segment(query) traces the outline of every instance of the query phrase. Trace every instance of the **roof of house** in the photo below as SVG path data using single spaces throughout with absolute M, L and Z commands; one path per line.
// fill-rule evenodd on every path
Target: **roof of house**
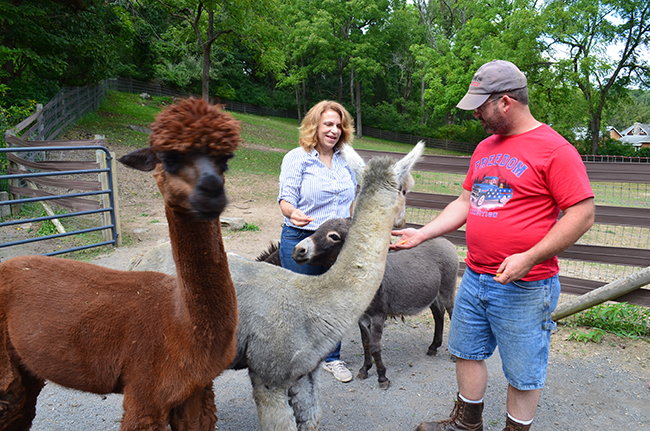
M 625 135 L 620 138 L 618 142 L 629 144 L 631 144 L 634 146 L 640 146 L 645 143 L 650 144 L 650 135 Z
M 646 135 L 646 136 L 650 135 L 650 124 L 639 124 L 635 123 L 635 124 L 627 128 L 621 132 L 620 133 L 621 136 L 633 136 L 635 128 L 638 124 L 640 135 Z

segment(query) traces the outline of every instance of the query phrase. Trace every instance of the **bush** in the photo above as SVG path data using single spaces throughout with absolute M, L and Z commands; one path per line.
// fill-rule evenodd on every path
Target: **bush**
M 630 157 L 639 156 L 632 145 L 628 144 L 624 144 L 612 139 L 606 139 L 599 145 L 598 154 L 601 155 L 622 156 L 626 156 Z
M 641 157 L 650 157 L 650 147 L 641 147 L 635 154 L 636 156 Z
M 578 325 L 593 328 L 602 335 L 603 331 L 615 334 L 622 337 L 649 339 L 650 335 L 650 309 L 626 303 L 617 303 L 615 304 L 600 304 L 576 314 L 568 320 L 569 325 Z M 574 337 L 579 341 L 589 341 L 586 339 L 594 337 L 585 337 L 585 334 L 576 333 Z M 590 334 L 599 335 L 592 331 Z M 597 341 L 592 338 L 591 341 Z
M 462 125 L 448 125 L 439 127 L 434 137 L 438 139 L 443 139 L 460 142 L 467 142 L 477 144 L 488 136 L 487 135 L 480 122 L 476 120 L 467 120 L 462 123 Z

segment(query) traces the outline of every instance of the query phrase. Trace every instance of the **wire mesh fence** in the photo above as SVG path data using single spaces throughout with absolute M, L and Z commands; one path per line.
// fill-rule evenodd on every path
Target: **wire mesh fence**
M 628 248 L 645 250 L 650 249 L 650 228 L 635 226 L 595 223 L 589 231 L 578 240 L 577 244 Z M 591 183 L 595 196 L 595 204 L 618 207 L 650 208 L 650 184 L 637 183 L 604 182 L 600 181 Z M 650 261 L 645 265 L 622 265 L 567 259 L 560 259 L 560 275 L 563 276 L 609 283 L 629 276 L 646 266 L 650 266 Z M 413 192 L 417 192 L 458 196 L 463 191 L 462 184 L 465 178 L 464 174 L 422 171 L 414 171 L 413 175 L 416 182 Z M 623 305 L 613 305 L 619 312 L 609 314 L 610 318 L 617 319 L 620 325 L 636 328 L 636 332 L 650 338 L 650 325 L 650 309 Z M 442 210 L 413 207 L 408 207 L 407 212 L 407 223 L 424 225 L 437 216 Z M 608 313 L 599 309 L 581 312 L 564 320 L 568 322 L 587 322 L 605 318 Z M 467 254 L 467 247 L 457 246 L 459 257 L 463 260 Z M 570 300 L 572 295 L 562 294 L 560 301 Z M 648 286 L 642 288 L 647 290 Z

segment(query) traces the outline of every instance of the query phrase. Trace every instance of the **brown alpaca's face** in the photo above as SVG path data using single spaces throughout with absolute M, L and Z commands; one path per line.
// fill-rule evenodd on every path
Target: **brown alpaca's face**
M 227 161 L 233 157 L 232 153 L 209 155 L 204 152 L 187 153 L 171 151 L 156 152 L 150 147 L 132 152 L 122 157 L 118 161 L 129 167 L 143 171 L 155 170 L 154 176 L 167 206 L 175 211 L 192 214 L 198 219 L 203 220 L 215 219 L 221 214 L 227 203 L 224 187 L 224 173 L 228 170 Z
M 158 153 L 158 159 L 162 162 L 157 165 L 154 175 L 168 207 L 176 211 L 190 213 L 203 220 L 217 218 L 225 208 L 227 201 L 224 186 L 224 173 L 228 170 L 227 162 L 234 154 L 214 156 L 209 156 L 205 154 L 189 154 L 170 151 Z

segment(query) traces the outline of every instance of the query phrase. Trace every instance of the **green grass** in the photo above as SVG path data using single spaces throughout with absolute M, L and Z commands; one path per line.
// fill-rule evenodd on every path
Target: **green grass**
M 255 232 L 260 231 L 260 228 L 254 224 L 245 223 L 243 229 L 242 227 L 242 231 Z
M 586 332 L 576 329 L 572 334 L 570 338 L 585 342 L 589 341 L 600 342 L 605 331 L 622 337 L 650 339 L 650 308 L 643 307 L 625 303 L 617 303 L 615 304 L 600 304 L 578 313 L 570 318 L 567 323 L 568 326 L 579 326 L 593 329 Z
M 241 130 L 240 135 L 244 142 L 259 145 L 273 147 L 286 150 L 290 150 L 296 147 L 298 143 L 298 124 L 296 120 L 283 118 L 269 117 L 264 117 L 234 112 L 230 112 L 234 117 L 241 122 Z
M 49 251 L 55 251 L 85 246 L 101 242 L 103 241 L 102 235 L 101 231 L 96 231 L 77 234 L 69 236 L 46 240 L 53 248 Z M 66 217 L 58 219 L 66 232 L 70 232 L 95 227 L 100 225 L 99 216 L 74 217 Z M 102 246 L 78 251 L 65 253 L 57 257 L 88 261 L 93 259 L 97 256 L 109 252 L 112 248 L 106 246 Z M 6 221 L 10 219 L 31 219 L 48 215 L 39 203 L 23 203 L 20 207 L 20 216 L 16 217 L 9 216 L 2 219 L 2 221 Z M 31 223 L 27 231 L 36 237 L 43 237 L 60 234 L 51 220 L 45 220 Z M 53 206 L 54 213 L 58 215 L 66 214 L 68 211 L 62 207 Z M 24 229 L 23 225 L 18 225 L 17 229 Z
M 228 164 L 230 172 L 252 174 L 260 175 L 261 174 L 266 174 L 274 176 L 279 176 L 281 163 L 285 153 L 266 151 L 261 151 L 248 148 L 240 148 L 235 152 L 235 156 Z
M 149 143 L 148 134 L 131 130 L 126 127 L 130 125 L 149 127 L 162 108 L 171 104 L 173 100 L 169 97 L 154 97 L 150 100 L 144 100 L 139 95 L 109 91 L 108 95 L 98 110 L 87 115 L 64 133 L 61 139 L 88 139 L 99 133 L 106 137 L 107 143 L 138 147 L 146 147 Z
M 299 127 L 298 120 L 278 117 L 262 117 L 250 114 L 245 114 L 236 112 L 232 112 L 233 116 L 242 123 L 241 137 L 245 142 L 289 150 L 293 149 L 298 145 Z M 412 149 L 414 145 L 374 138 L 365 137 L 361 139 L 354 139 L 353 144 L 354 148 L 369 150 L 398 152 L 406 153 Z M 463 155 L 468 155 L 463 153 L 432 148 L 427 148 L 424 154 Z

